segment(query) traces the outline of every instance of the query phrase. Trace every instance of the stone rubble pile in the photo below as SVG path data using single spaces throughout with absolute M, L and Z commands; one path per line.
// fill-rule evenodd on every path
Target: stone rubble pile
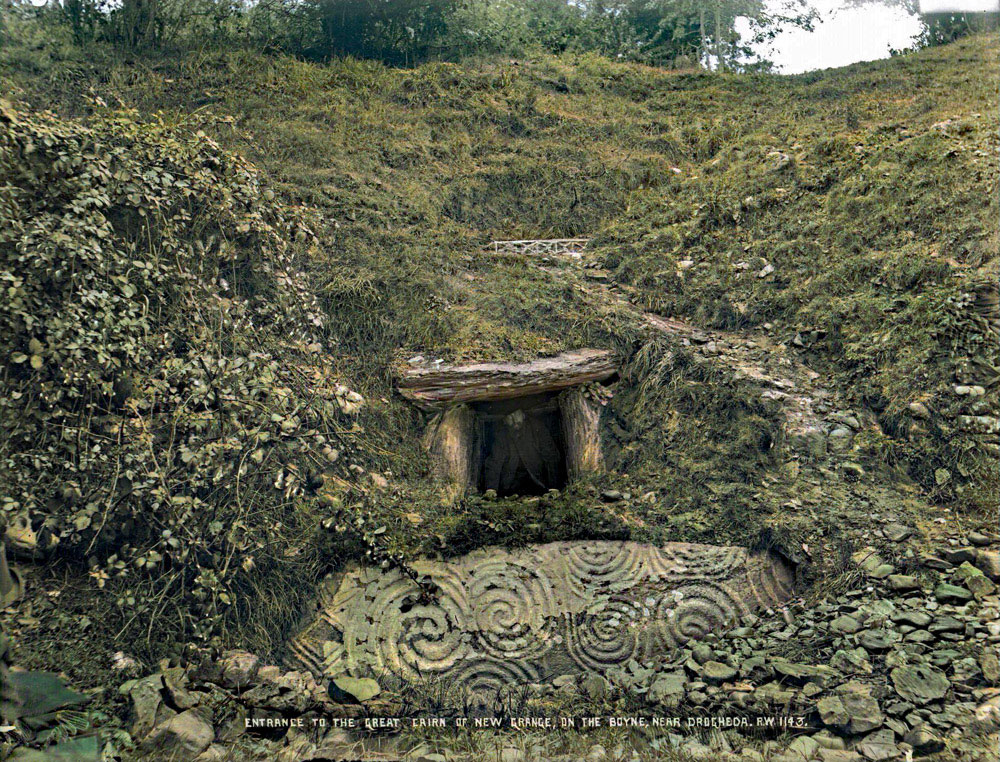
M 862 587 L 808 606 L 800 603 L 786 607 L 779 616 L 745 618 L 729 631 L 704 638 L 665 664 L 631 664 L 608 674 L 609 682 L 590 676 L 574 687 L 565 684 L 555 690 L 577 690 L 594 698 L 613 688 L 643 696 L 651 707 L 680 716 L 802 716 L 805 726 L 793 729 L 799 736 L 784 750 L 773 742 L 736 753 L 722 735 L 715 748 L 677 735 L 676 744 L 690 755 L 755 762 L 765 758 L 778 762 L 878 762 L 924 756 L 978 737 L 980 748 L 995 748 L 1000 727 L 1000 605 L 996 583 L 1000 578 L 1000 552 L 975 545 L 992 540 L 974 532 L 968 546 L 920 557 L 913 574 L 899 574 L 870 547 L 854 554 L 852 562 L 863 576 Z
M 233 744 L 249 734 L 259 741 L 278 740 L 277 748 L 284 746 L 283 738 L 288 732 L 288 720 L 294 718 L 304 727 L 312 727 L 311 719 L 329 714 L 334 705 L 327 692 L 307 673 L 283 670 L 274 665 L 262 665 L 256 656 L 244 651 L 228 651 L 220 659 L 192 667 L 166 667 L 157 673 L 124 683 L 119 690 L 131 698 L 134 718 L 129 732 L 141 752 L 181 762 L 189 761 L 210 762 L 227 758 Z

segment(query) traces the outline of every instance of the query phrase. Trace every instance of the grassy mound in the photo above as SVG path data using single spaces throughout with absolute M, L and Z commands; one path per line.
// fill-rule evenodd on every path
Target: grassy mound
M 4 110 L 0 251 L 5 285 L 17 299 L 0 306 L 5 373 L 3 476 L 12 486 L 4 510 L 29 520 L 118 604 L 125 631 L 155 643 L 150 625 L 184 602 L 171 626 L 178 640 L 194 630 L 264 650 L 278 641 L 313 578 L 351 556 L 401 564 L 413 552 L 460 553 L 485 544 L 594 537 L 745 542 L 759 535 L 789 497 L 771 477 L 781 419 L 753 387 L 693 362 L 666 338 L 651 339 L 622 305 L 603 303 L 578 275 L 489 252 L 492 238 L 593 235 L 593 260 L 634 291 L 643 307 L 716 327 L 761 328 L 798 345 L 857 406 L 876 410 L 886 435 L 868 441 L 871 456 L 912 470 L 932 497 L 981 508 L 994 488 L 993 454 L 955 421 L 994 410 L 997 351 L 987 298 L 996 275 L 995 34 L 884 62 L 792 78 L 675 73 L 587 57 L 397 69 L 349 61 L 322 66 L 246 53 L 211 53 L 123 62 L 41 43 L 0 53 L 0 88 L 21 110 Z M 539 498 L 442 503 L 420 448 L 421 416 L 393 394 L 393 368 L 412 353 L 450 360 L 521 359 L 587 345 L 620 349 L 625 380 L 608 409 L 612 476 Z M 833 516 L 856 496 L 822 485 Z M 954 394 L 954 384 L 984 386 L 986 397 Z M 608 504 L 599 494 L 611 487 L 631 498 Z M 364 394 L 361 411 L 339 382 Z M 60 118 L 30 112 L 56 103 Z
M 758 328 L 771 322 L 782 336 L 807 350 L 815 362 L 826 366 L 854 402 L 877 411 L 887 437 L 870 443 L 874 455 L 906 466 L 935 498 L 989 510 L 996 493 L 995 447 L 984 446 L 986 427 L 969 426 L 962 416 L 995 415 L 1000 363 L 996 301 L 998 265 L 995 75 L 964 80 L 965 65 L 987 72 L 997 39 L 988 36 L 902 59 L 786 80 L 716 80 L 702 118 L 728 119 L 731 134 L 712 156 L 684 163 L 670 183 L 636 196 L 628 212 L 600 233 L 599 256 L 618 278 L 636 287 L 648 309 L 723 328 Z M 988 398 L 956 394 L 955 387 L 981 385 Z

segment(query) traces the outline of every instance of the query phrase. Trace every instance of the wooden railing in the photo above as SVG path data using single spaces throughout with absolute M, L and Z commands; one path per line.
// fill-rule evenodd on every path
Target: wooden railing
M 577 239 L 539 239 L 492 241 L 494 253 L 536 255 L 580 255 L 588 243 L 589 239 L 579 238 Z

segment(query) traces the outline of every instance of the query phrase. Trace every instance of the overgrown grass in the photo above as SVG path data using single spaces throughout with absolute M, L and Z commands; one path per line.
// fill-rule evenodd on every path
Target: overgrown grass
M 998 364 L 990 327 L 970 322 L 964 296 L 996 278 L 995 34 L 896 59 L 790 78 L 670 72 L 585 56 L 392 69 L 348 60 L 324 66 L 247 53 L 206 53 L 125 61 L 98 49 L 86 56 L 64 41 L 25 40 L 0 52 L 0 93 L 23 104 L 80 117 L 99 101 L 207 132 L 261 167 L 268 187 L 307 219 L 318 243 L 299 264 L 330 322 L 325 368 L 366 395 L 365 412 L 341 436 L 356 468 L 326 490 L 332 504 L 315 515 L 363 514 L 387 554 L 458 553 L 481 545 L 592 537 L 743 542 L 771 530 L 785 494 L 761 483 L 771 467 L 780 421 L 752 389 L 689 363 L 667 343 L 649 341 L 625 311 L 596 303 L 575 279 L 483 251 L 491 238 L 594 236 L 593 260 L 636 289 L 644 307 L 717 327 L 754 328 L 770 322 L 781 338 L 799 337 L 853 403 L 876 409 L 887 432 L 871 453 L 912 470 L 934 496 L 992 508 L 990 460 L 972 442 L 938 425 L 915 431 L 906 413 L 910 401 L 929 401 L 942 417 L 967 409 L 946 395 L 960 357 L 985 357 L 984 384 Z M 396 363 L 414 353 L 448 360 L 525 359 L 583 345 L 613 347 L 622 351 L 624 383 L 609 409 L 612 474 L 599 483 L 581 483 L 552 498 L 494 501 L 475 496 L 451 507 L 429 483 L 419 440 L 422 417 L 393 394 Z M 364 541 L 319 533 L 327 562 L 365 553 Z M 247 612 L 254 642 L 267 642 L 267 608 Z M 598 494 L 611 486 L 632 498 L 609 505 Z M 853 498 L 842 485 L 823 488 L 838 505 Z M 378 490 L 365 472 L 386 474 L 391 487 Z M 934 476 L 941 467 L 955 474 L 944 486 Z

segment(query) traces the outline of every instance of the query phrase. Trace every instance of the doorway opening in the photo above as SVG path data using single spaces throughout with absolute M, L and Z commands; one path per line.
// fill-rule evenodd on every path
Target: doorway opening
M 473 407 L 479 436 L 479 472 L 476 478 L 477 488 L 481 491 L 494 490 L 499 496 L 520 495 L 540 495 L 551 489 L 562 489 L 567 483 L 567 470 L 563 429 L 557 394 L 540 394 L 494 402 L 475 403 Z

